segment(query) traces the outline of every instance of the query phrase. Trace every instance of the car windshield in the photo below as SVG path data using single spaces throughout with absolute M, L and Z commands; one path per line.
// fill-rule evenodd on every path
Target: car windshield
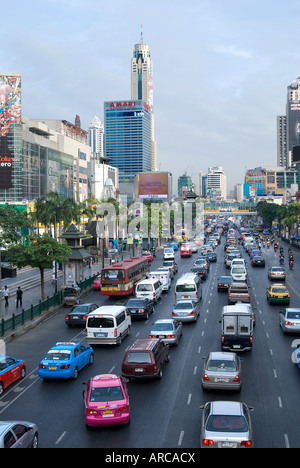
M 153 288 L 152 285 L 153 284 L 140 284 L 137 286 L 137 290 L 140 291 L 149 291 L 151 292 Z
M 96 387 L 91 388 L 90 396 L 89 401 L 92 402 L 104 402 L 109 401 L 124 400 L 124 395 L 121 386 L 113 386 L 111 387 Z
M 168 331 L 173 329 L 173 327 L 171 323 L 155 323 L 153 327 L 152 328 L 153 331 Z
M 207 369 L 209 371 L 215 371 L 230 372 L 234 372 L 237 370 L 235 361 L 223 360 L 219 360 L 213 359 L 208 362 Z
M 248 431 L 247 423 L 244 417 L 240 415 L 227 415 L 221 414 L 223 415 L 211 415 L 208 420 L 206 428 L 208 431 L 219 432 L 234 432 L 239 433 Z
M 71 355 L 71 351 L 69 350 L 50 350 L 47 354 L 44 359 L 46 360 L 50 360 L 63 361 L 70 360 Z
M 127 302 L 126 307 L 138 308 L 143 307 L 144 307 L 144 302 L 143 300 L 131 299 Z
M 151 363 L 151 357 L 149 353 L 147 352 L 129 352 L 126 362 L 128 364 L 134 364 Z
M 193 306 L 192 302 L 178 302 L 175 306 L 175 308 L 173 309 L 177 310 L 192 309 L 193 307 Z

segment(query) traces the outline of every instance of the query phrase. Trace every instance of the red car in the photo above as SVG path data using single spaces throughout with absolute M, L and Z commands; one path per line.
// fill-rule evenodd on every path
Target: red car
M 101 275 L 98 275 L 93 282 L 93 286 L 92 284 L 93 290 L 101 290 Z
M 188 244 L 182 244 L 180 248 L 180 253 L 181 257 L 185 257 L 188 256 L 188 257 L 192 256 L 192 249 L 190 245 Z
M 152 256 L 151 252 L 147 251 L 145 251 L 142 253 L 142 257 L 146 257 L 150 263 L 153 259 L 153 254 Z
M 25 361 L 2 355 L 0 355 L 0 396 L 2 395 L 5 388 L 12 384 L 16 381 L 25 377 L 27 367 Z

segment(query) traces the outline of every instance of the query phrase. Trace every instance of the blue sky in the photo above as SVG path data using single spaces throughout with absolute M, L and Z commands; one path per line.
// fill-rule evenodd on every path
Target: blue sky
M 300 11 L 300 0 L 213 0 L 169 0 L 145 2 L 130 0 L 84 0 L 15 0 L 12 5 L 5 1 L 1 6 L 0 52 L 0 73 L 22 73 L 22 102 L 23 114 L 28 117 L 62 119 L 74 122 L 76 113 L 80 116 L 82 126 L 86 131 L 95 114 L 103 121 L 103 102 L 113 100 L 129 99 L 131 94 L 130 65 L 135 43 L 139 43 L 142 23 L 145 42 L 149 43 L 154 70 L 154 92 L 155 136 L 158 152 L 158 165 L 161 170 L 172 171 L 175 179 L 186 170 L 196 182 L 195 173 L 207 171 L 209 165 L 222 165 L 227 176 L 229 188 L 243 181 L 245 169 L 265 165 L 276 165 L 276 116 L 285 113 L 287 86 L 300 75 L 299 19 Z

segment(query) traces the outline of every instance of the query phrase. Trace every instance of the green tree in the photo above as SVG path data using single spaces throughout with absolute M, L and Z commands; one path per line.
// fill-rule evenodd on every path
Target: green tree
M 20 244 L 12 245 L 8 248 L 8 253 L 10 261 L 19 268 L 29 265 L 33 268 L 39 268 L 41 279 L 41 296 L 42 300 L 45 300 L 44 271 L 46 269 L 51 269 L 53 265 L 53 261 L 60 263 L 66 263 L 72 252 L 71 248 L 64 242 L 61 243 L 54 239 L 48 234 L 29 236 L 30 241 L 30 245 L 24 246 Z
M 5 205 L 0 207 L 0 246 L 5 246 L 10 244 L 16 242 L 20 241 L 21 237 L 21 228 L 28 228 L 32 227 L 32 223 L 28 217 L 26 211 L 19 212 L 13 205 Z

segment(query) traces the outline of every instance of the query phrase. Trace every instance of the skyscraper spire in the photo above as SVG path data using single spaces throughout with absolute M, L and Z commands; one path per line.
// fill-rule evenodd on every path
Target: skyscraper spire
M 143 26 L 141 23 L 141 44 L 143 44 Z

